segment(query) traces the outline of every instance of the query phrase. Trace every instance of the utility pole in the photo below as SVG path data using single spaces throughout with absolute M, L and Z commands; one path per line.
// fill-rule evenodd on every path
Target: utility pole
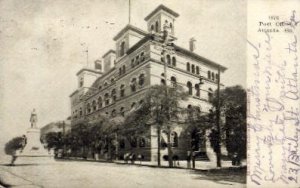
M 220 66 L 218 66 L 218 70 L 217 87 L 217 103 L 216 112 L 217 134 L 217 152 L 216 150 L 217 158 L 217 167 L 221 167 L 221 139 L 220 116 Z

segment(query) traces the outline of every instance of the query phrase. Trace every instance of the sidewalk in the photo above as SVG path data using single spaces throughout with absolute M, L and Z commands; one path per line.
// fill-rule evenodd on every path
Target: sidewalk
M 176 161 L 176 162 L 173 167 L 173 168 L 182 169 L 201 170 L 205 170 L 224 169 L 246 168 L 246 161 L 242 161 L 242 162 L 241 166 L 232 166 L 231 161 L 222 161 L 222 166 L 223 167 L 219 168 L 215 166 L 217 165 L 209 161 L 196 161 L 195 164 L 195 169 L 189 168 L 188 168 L 187 161 Z M 123 165 L 130 165 L 145 166 L 159 168 L 169 168 L 168 165 L 169 167 L 168 161 L 161 161 L 161 167 L 157 166 L 157 162 L 155 161 L 137 161 L 137 160 L 133 163 L 130 161 L 127 162 L 123 160 L 116 160 L 110 161 L 103 159 L 96 160 L 91 158 L 85 159 L 80 158 L 76 158 L 70 157 L 72 158 L 58 159 L 59 160 L 68 160 L 85 161 L 94 162 L 113 163 Z
M 0 167 L 0 188 L 5 187 L 22 187 L 31 188 L 42 187 L 38 185 L 37 185 L 33 182 L 25 178 L 11 172 L 7 170 L 2 167 Z

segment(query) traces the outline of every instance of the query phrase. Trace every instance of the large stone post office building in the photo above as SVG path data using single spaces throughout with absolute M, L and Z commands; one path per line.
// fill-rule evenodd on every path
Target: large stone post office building
M 190 39 L 190 49 L 186 49 L 174 44 L 174 53 L 166 55 L 167 71 L 167 80 L 164 79 L 164 65 L 161 59 L 161 54 L 162 48 L 158 46 L 156 41 L 153 40 L 153 34 L 162 32 L 164 28 L 164 24 L 168 24 L 172 36 L 176 37 L 176 20 L 180 15 L 166 6 L 160 5 L 148 15 L 145 19 L 147 26 L 147 32 L 132 25 L 128 25 L 115 35 L 113 39 L 115 42 L 115 49 L 110 49 L 102 56 L 103 60 L 96 60 L 96 68 L 83 68 L 77 73 L 78 83 L 78 88 L 70 95 L 71 103 L 71 124 L 73 125 L 82 120 L 94 121 L 101 115 L 105 115 L 109 117 L 114 117 L 119 115 L 123 116 L 142 102 L 146 92 L 149 87 L 154 85 L 166 83 L 170 85 L 175 83 L 184 87 L 190 96 L 188 100 L 181 104 L 186 107 L 189 105 L 198 106 L 203 113 L 208 112 L 211 107 L 209 101 L 212 94 L 217 88 L 218 70 L 219 67 L 222 74 L 227 68 L 195 53 L 194 52 L 195 40 Z M 152 127 L 142 144 L 133 145 L 125 139 L 121 142 L 118 154 L 121 160 L 127 152 L 143 155 L 144 159 L 154 161 L 157 156 L 157 135 L 155 130 L 155 126 Z M 183 160 L 186 158 L 188 148 L 186 139 L 181 137 L 182 126 L 179 125 L 174 128 L 173 136 L 176 140 L 176 144 L 173 144 L 174 150 L 174 156 Z M 167 147 L 162 147 L 161 155 L 164 160 L 167 154 Z M 204 84 L 199 85 L 200 74 L 204 79 Z M 208 152 L 207 148 L 203 147 L 200 151 Z M 166 135 L 162 134 L 162 140 L 166 140 Z

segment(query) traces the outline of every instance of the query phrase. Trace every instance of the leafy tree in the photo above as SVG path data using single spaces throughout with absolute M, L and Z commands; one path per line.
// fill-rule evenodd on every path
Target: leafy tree
M 5 144 L 5 149 L 4 147 L 5 152 L 7 155 L 11 155 L 12 157 L 11 165 L 13 165 L 15 160 L 17 159 L 16 155 L 15 155 L 17 150 L 24 148 L 25 144 L 24 142 L 24 138 L 22 137 L 16 137 L 12 139 Z
M 246 91 L 240 86 L 233 86 L 231 87 L 227 87 L 220 91 L 220 109 L 222 114 L 221 116 L 225 117 L 225 124 L 221 124 L 221 133 L 226 133 L 221 135 L 221 141 L 226 144 L 227 151 L 232 155 L 236 154 L 238 159 L 246 157 L 246 98 Z M 216 112 L 217 101 L 216 92 L 213 97 L 212 103 L 215 108 L 212 110 L 213 116 Z M 213 141 L 215 147 L 220 145 L 218 141 Z M 212 134 L 218 134 L 218 132 L 212 132 Z M 216 136 L 211 135 L 211 138 L 215 138 Z
M 128 131 L 134 132 L 136 133 L 143 132 L 149 128 L 145 125 L 155 124 L 157 129 L 158 141 L 157 139 L 158 149 L 157 153 L 158 159 L 158 166 L 160 166 L 161 134 L 162 129 L 167 133 L 168 141 L 167 139 L 169 167 L 173 167 L 172 154 L 171 140 L 172 122 L 174 120 L 178 120 L 180 115 L 181 109 L 179 106 L 179 101 L 187 99 L 187 93 L 183 91 L 183 88 L 179 86 L 171 87 L 163 85 L 157 85 L 151 87 L 146 94 L 144 103 L 128 116 L 125 121 L 125 125 L 128 126 Z M 165 93 L 167 89 L 167 94 Z
M 50 149 L 59 149 L 63 146 L 62 133 L 60 132 L 51 132 L 47 133 L 45 137 L 47 145 L 47 148 Z

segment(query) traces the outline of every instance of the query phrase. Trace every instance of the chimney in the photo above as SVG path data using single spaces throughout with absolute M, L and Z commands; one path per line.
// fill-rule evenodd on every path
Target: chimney
M 196 50 L 196 45 L 195 44 L 196 40 L 193 38 L 191 38 L 189 42 L 189 45 L 190 51 L 194 52 L 195 48 Z

